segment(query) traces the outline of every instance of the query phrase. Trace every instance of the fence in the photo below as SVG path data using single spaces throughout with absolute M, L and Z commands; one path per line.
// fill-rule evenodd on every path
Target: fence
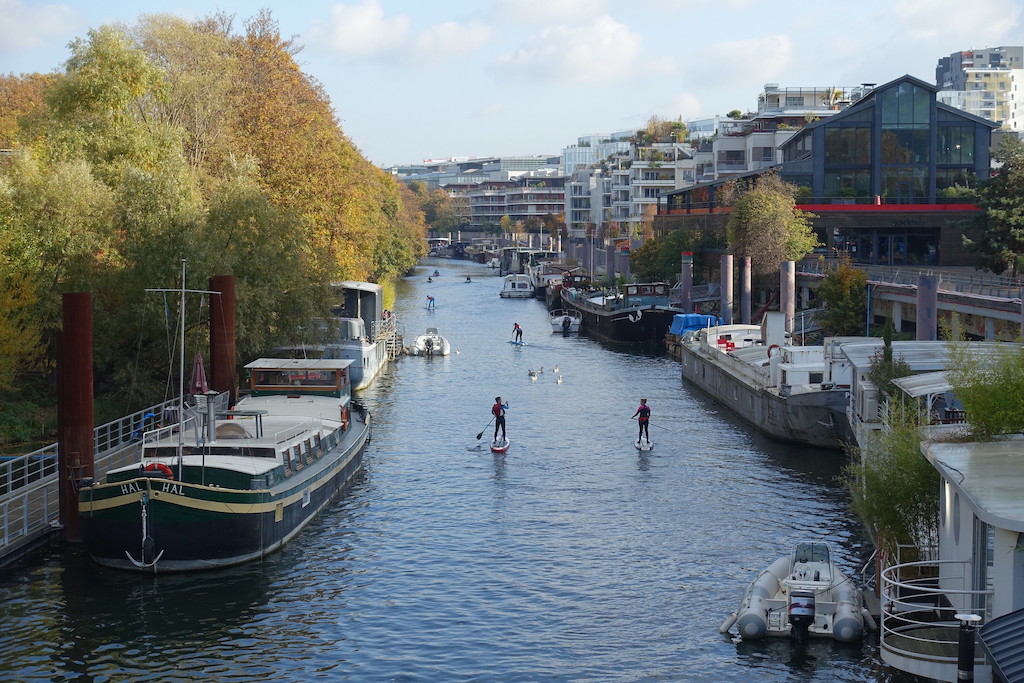
M 13 553 L 41 538 L 59 527 L 59 494 L 58 451 L 57 444 L 52 444 L 29 454 L 7 458 L 0 463 L 0 564 Z M 95 428 L 93 432 L 95 475 L 99 480 L 108 470 L 130 464 L 138 459 L 139 447 L 145 432 L 161 419 L 173 418 L 177 422 L 178 399 L 174 399 L 149 407 Z M 218 410 L 226 409 L 229 395 L 223 392 L 214 399 Z M 185 406 L 185 419 L 196 418 L 194 406 Z

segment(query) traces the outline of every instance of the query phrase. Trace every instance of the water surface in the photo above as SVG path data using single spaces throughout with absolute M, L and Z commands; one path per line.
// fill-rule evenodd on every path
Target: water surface
M 552 335 L 540 301 L 499 299 L 500 279 L 482 265 L 433 259 L 400 286 L 396 308 L 408 340 L 432 325 L 458 350 L 446 358 L 403 357 L 361 395 L 374 413 L 375 425 L 361 481 L 288 547 L 264 562 L 206 574 L 147 577 L 98 568 L 77 554 L 54 552 L 4 575 L 0 593 L 0 666 L 13 680 L 36 681 L 289 681 L 332 680 L 377 681 L 903 681 L 879 662 L 876 638 L 854 647 L 818 641 L 799 651 L 786 641 L 738 644 L 717 630 L 755 574 L 801 539 L 830 541 L 844 570 L 857 572 L 869 553 L 837 481 L 842 455 L 767 442 L 682 382 L 677 362 L 656 353 L 638 354 L 607 348 L 585 337 Z M 490 405 L 497 394 L 508 401 L 509 453 L 496 456 L 488 451 Z M 653 452 L 636 452 L 634 412 L 642 396 L 652 405 Z M 526 346 L 509 346 L 514 321 L 524 326 Z M 426 311 L 426 294 L 436 297 L 436 311 Z M 436 266 L 442 276 L 425 282 Z

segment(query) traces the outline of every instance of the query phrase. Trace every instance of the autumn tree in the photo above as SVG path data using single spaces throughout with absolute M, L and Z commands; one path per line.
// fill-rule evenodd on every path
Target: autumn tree
M 171 15 L 151 15 L 143 17 L 131 32 L 135 42 L 161 74 L 164 81 L 163 98 L 150 102 L 150 115 L 183 132 L 181 141 L 185 157 L 191 165 L 198 167 L 206 165 L 207 171 L 216 175 L 229 164 L 234 151 L 230 145 L 234 118 L 232 114 L 232 93 L 239 74 L 238 60 L 223 29 L 224 25 L 211 19 L 193 23 Z
M 751 267 L 753 276 L 766 276 L 777 272 L 781 262 L 802 258 L 820 244 L 810 224 L 814 215 L 797 209 L 794 200 L 795 186 L 785 182 L 773 171 L 745 183 L 736 183 L 728 193 L 725 201 L 732 207 L 726 227 L 729 249 L 737 257 L 751 257 Z
M 0 149 L 11 149 L 22 145 L 20 126 L 22 121 L 37 114 L 44 106 L 43 94 L 46 86 L 51 82 L 53 77 L 49 75 L 31 74 L 18 76 L 10 75 L 0 75 L 0 107 Z
M 962 237 L 966 249 L 975 255 L 977 267 L 998 274 L 1008 273 L 1011 277 L 1017 277 L 1024 265 L 1024 142 L 1014 136 L 1004 136 L 999 148 L 993 153 L 993 160 L 1000 162 L 999 168 L 991 178 L 981 182 L 978 188 L 976 204 L 981 211 L 973 222 L 973 229 Z
M 824 310 L 818 312 L 816 316 L 817 321 L 829 336 L 851 336 L 860 335 L 864 330 L 867 309 L 867 274 L 863 270 L 853 266 L 848 257 L 842 257 L 836 268 L 824 277 L 817 291 L 817 296 L 824 306 Z

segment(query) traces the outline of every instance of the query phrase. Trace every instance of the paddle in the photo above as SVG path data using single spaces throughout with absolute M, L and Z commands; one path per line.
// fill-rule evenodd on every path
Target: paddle
M 476 439 L 479 440 L 481 439 L 484 432 L 493 420 L 494 416 L 492 415 L 491 419 L 488 422 L 486 426 L 485 424 L 485 430 L 483 430 L 479 433 L 476 435 Z

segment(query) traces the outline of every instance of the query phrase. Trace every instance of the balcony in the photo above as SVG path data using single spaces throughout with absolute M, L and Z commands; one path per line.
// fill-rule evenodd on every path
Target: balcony
M 992 591 L 969 589 L 972 564 L 967 561 L 940 561 L 934 560 L 891 565 L 882 571 L 882 602 L 880 633 L 881 656 L 885 663 L 902 671 L 940 681 L 958 681 L 957 670 L 960 622 L 955 614 L 977 614 L 984 621 L 989 618 Z M 986 662 L 981 648 L 977 646 L 974 659 L 975 675 L 978 680 L 990 680 L 992 668 Z

